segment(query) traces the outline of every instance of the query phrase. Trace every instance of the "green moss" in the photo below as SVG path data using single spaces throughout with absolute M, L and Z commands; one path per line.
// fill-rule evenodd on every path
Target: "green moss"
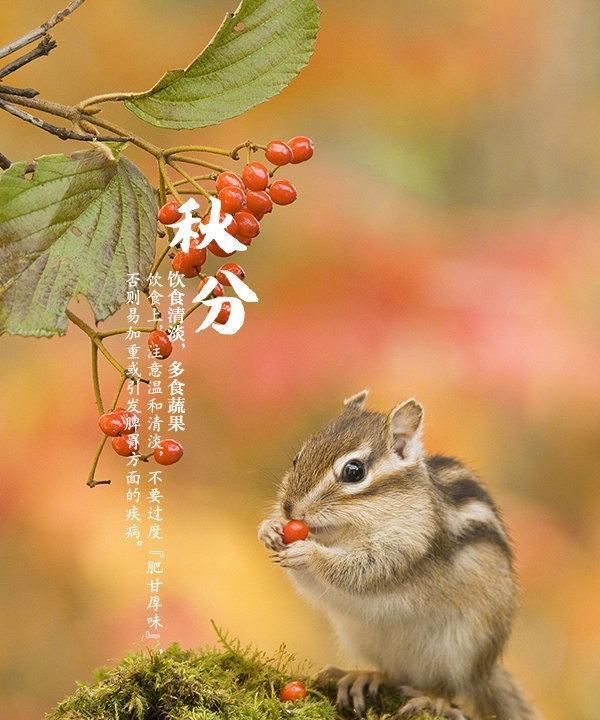
M 298 668 L 293 657 L 282 648 L 273 658 L 251 648 L 242 648 L 238 642 L 229 640 L 225 634 L 218 631 L 220 645 L 219 649 L 183 650 L 175 643 L 162 652 L 150 651 L 131 654 L 114 667 L 97 670 L 92 684 L 78 684 L 76 691 L 46 716 L 46 720 L 222 720 L 334 720 L 339 717 L 332 701 L 336 688 L 317 689 L 306 677 L 307 668 Z M 367 720 L 385 720 L 399 706 L 400 698 L 388 690 L 384 690 L 376 706 L 369 708 Z M 301 677 L 309 690 L 308 698 L 294 703 L 282 703 L 278 698 L 278 691 L 287 681 Z

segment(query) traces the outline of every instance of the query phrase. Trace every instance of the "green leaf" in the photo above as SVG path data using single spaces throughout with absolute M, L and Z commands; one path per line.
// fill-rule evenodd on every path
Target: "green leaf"
M 307 63 L 314 49 L 320 12 L 314 0 L 243 0 L 235 13 L 229 14 L 212 40 L 202 53 L 187 69 L 170 71 L 150 90 L 125 100 L 125 105 L 140 118 L 154 125 L 171 128 L 197 128 L 212 125 L 237 115 L 272 97 L 286 87 Z
M 65 333 L 67 324 L 65 310 L 71 298 L 80 292 L 88 298 L 97 321 L 103 320 L 113 313 L 126 301 L 127 273 L 139 272 L 142 279 L 148 276 L 155 252 L 157 203 L 154 192 L 146 178 L 132 162 L 123 157 L 116 159 L 109 148 L 99 144 L 97 148 L 70 156 L 52 155 L 38 158 L 32 178 L 27 175 L 27 162 L 16 163 L 0 175 L 0 332 L 29 336 L 51 336 Z

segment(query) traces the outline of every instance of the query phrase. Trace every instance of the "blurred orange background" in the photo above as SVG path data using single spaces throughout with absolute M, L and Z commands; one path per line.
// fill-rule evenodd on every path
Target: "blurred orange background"
M 600 67 L 597 48 L 600 10 L 595 0 L 401 0 L 322 2 L 322 27 L 315 57 L 282 96 L 218 127 L 180 133 L 152 129 L 118 106 L 106 106 L 104 114 L 162 145 L 201 143 L 230 147 L 250 137 L 257 142 L 304 133 L 314 137 L 317 150 L 312 162 L 284 170 L 301 194 L 297 203 L 269 217 L 243 264 L 260 303 L 247 308 L 246 326 L 232 339 L 188 326 L 186 456 L 165 474 L 165 641 L 191 646 L 214 641 L 210 618 L 240 638 L 271 651 L 282 642 L 315 665 L 343 661 L 323 618 L 300 600 L 254 536 L 281 475 L 306 434 L 339 410 L 342 397 L 370 386 L 372 408 L 383 410 L 414 394 L 427 408 L 426 447 L 461 457 L 480 473 L 503 507 L 515 544 L 524 600 L 506 660 L 549 719 L 593 720 L 600 705 L 600 572 L 599 311 Z M 99 434 L 89 367 L 89 342 L 72 326 L 65 337 L 45 340 L 3 337 L 0 344 L 3 453 L 0 474 L 0 719 L 37 719 L 97 666 L 143 645 L 147 596 L 143 551 L 125 542 L 125 463 L 107 450 L 98 473 L 114 482 L 91 490 L 84 483 Z M 204 47 L 233 1 L 94 0 L 53 30 L 59 49 L 16 74 L 9 81 L 38 88 L 44 97 L 70 103 L 101 92 L 147 89 L 169 68 L 185 66 Z M 78 149 L 2 114 L 0 150 L 14 160 Z M 30 29 L 62 7 L 58 0 L 1 4 L 1 44 Z M 134 150 L 130 155 L 156 184 L 154 162 Z M 103 368 L 106 398 L 113 395 L 114 373 Z M 109 340 L 115 353 L 125 360 L 124 340 Z M 86 300 L 70 305 L 89 319 Z

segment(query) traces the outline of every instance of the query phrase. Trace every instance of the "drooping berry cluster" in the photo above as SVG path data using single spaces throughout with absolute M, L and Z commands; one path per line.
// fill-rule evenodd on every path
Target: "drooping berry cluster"
M 271 181 L 276 168 L 288 164 L 298 164 L 311 158 L 314 151 L 313 141 L 305 136 L 295 136 L 287 142 L 273 140 L 264 149 L 266 159 L 275 166 L 271 171 L 263 163 L 254 161 L 246 164 L 240 175 L 232 171 L 222 171 L 215 178 L 215 194 L 221 202 L 221 222 L 227 213 L 233 217 L 226 231 L 247 247 L 260 234 L 260 224 L 265 216 L 273 211 L 274 205 L 284 206 L 293 203 L 297 197 L 297 190 L 288 179 Z M 207 249 L 217 257 L 228 257 L 234 254 L 225 252 L 214 240 L 205 248 L 199 248 L 204 239 L 198 225 L 194 230 L 199 231 L 199 238 L 191 241 L 189 252 L 177 251 L 172 260 L 172 267 L 189 279 L 200 275 L 208 256 Z M 177 201 L 171 200 L 162 206 L 158 214 L 158 220 L 165 225 L 175 224 L 181 217 Z M 201 221 L 206 224 L 210 220 L 207 214 Z M 216 296 L 221 294 L 217 289 L 212 293 Z
M 270 171 L 262 162 L 248 162 L 240 174 L 224 169 L 214 178 L 215 188 L 213 193 L 221 202 L 221 223 L 227 214 L 233 217 L 226 231 L 248 248 L 260 232 L 260 224 L 264 217 L 273 211 L 274 205 L 286 206 L 297 199 L 297 190 L 288 179 L 272 180 L 277 167 L 304 162 L 313 156 L 314 148 L 312 140 L 305 136 L 296 136 L 287 141 L 273 140 L 263 148 L 266 160 L 274 166 Z M 139 453 L 138 432 L 139 419 L 136 414 L 119 407 L 102 414 L 98 422 L 103 433 L 111 438 L 111 445 L 117 454 L 127 457 Z M 220 258 L 234 255 L 226 252 L 213 240 L 207 247 L 200 247 L 204 240 L 199 223 L 195 227 L 199 237 L 190 241 L 189 252 L 178 249 L 172 257 L 172 268 L 187 278 L 200 277 L 198 293 L 210 278 L 201 274 L 209 252 Z M 146 462 L 151 456 L 158 464 L 169 465 L 178 461 L 183 455 L 183 446 L 175 440 L 165 438 L 150 454 L 139 456 Z M 169 333 L 155 328 L 148 336 L 148 348 L 153 357 L 163 360 L 172 355 L 173 347 Z M 217 283 L 211 293 L 211 297 L 223 297 L 230 281 L 224 271 L 228 271 L 241 280 L 245 278 L 245 270 L 235 262 L 226 262 L 214 273 Z M 176 224 L 182 217 L 177 200 L 171 199 L 160 208 L 156 219 L 165 226 Z M 231 314 L 231 303 L 224 301 L 214 322 L 226 324 Z M 303 538 L 303 529 L 295 526 L 287 531 L 286 543 Z M 207 213 L 201 220 L 207 225 L 210 218 Z M 253 151 L 262 146 L 252 146 Z
M 128 411 L 121 407 L 105 412 L 99 419 L 99 426 L 102 432 L 111 438 L 111 444 L 115 452 L 124 457 L 129 457 L 139 452 L 139 445 L 137 437 L 139 425 L 139 419 L 135 413 Z M 151 455 L 158 464 L 169 465 L 178 461 L 183 455 L 183 446 L 178 442 L 171 439 L 165 439 L 158 443 L 151 454 L 140 457 L 146 462 Z M 167 333 L 162 330 L 155 330 L 148 335 L 148 345 L 150 354 L 157 359 L 165 359 L 171 355 L 173 348 L 171 341 Z

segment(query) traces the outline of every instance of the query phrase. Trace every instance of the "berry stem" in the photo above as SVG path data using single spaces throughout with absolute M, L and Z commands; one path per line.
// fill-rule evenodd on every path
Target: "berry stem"
M 166 187 L 171 195 L 182 205 L 182 200 L 170 177 L 169 177 L 164 157 L 160 156 L 158 159 L 159 172 L 162 179 Z
M 254 152 L 259 149 L 265 150 L 267 146 L 260 145 L 249 140 L 248 140 L 236 146 L 228 153 L 231 158 L 235 160 L 239 160 L 239 151 L 244 148 L 248 148 L 248 151 Z
M 102 339 L 118 335 L 125 334 L 131 329 L 128 327 L 126 328 L 122 328 L 111 330 L 98 332 L 97 334 L 100 339 Z M 144 333 L 148 333 L 152 332 L 156 328 L 150 327 L 133 327 L 132 330 Z
M 114 368 L 125 378 L 137 382 L 137 381 L 149 384 L 148 380 L 140 377 L 136 380 L 130 377 L 129 373 L 107 349 L 99 336 L 99 334 L 80 318 L 67 308 L 66 313 L 67 317 L 78 327 L 89 336 L 92 342 Z
M 98 368 L 98 348 L 95 343 L 91 342 L 92 358 L 92 375 L 95 398 L 98 412 L 101 416 L 104 412 L 104 408 L 101 393 Z
M 173 155 L 183 152 L 200 152 L 212 154 L 217 154 L 227 156 L 231 156 L 230 152 L 221 148 L 206 146 L 190 145 L 188 146 L 180 146 L 169 148 L 164 151 L 164 156 L 167 158 Z
M 172 248 L 168 243 L 167 245 L 159 255 L 156 259 L 151 269 L 150 274 L 154 274 L 158 269 L 163 260 Z
M 226 172 L 227 168 L 195 158 L 187 156 L 179 155 L 173 155 L 169 158 L 174 161 L 197 165 L 203 167 L 214 170 L 218 172 Z
M 108 435 L 103 435 L 100 442 L 97 447 L 92 463 L 92 466 L 88 475 L 87 485 L 91 488 L 101 484 L 111 484 L 111 480 L 95 480 L 95 474 L 101 453 L 108 438 Z M 119 383 L 115 397 L 111 406 L 111 410 L 114 410 L 118 402 L 121 393 L 127 378 L 123 376 Z
M 215 181 L 217 177 L 214 173 L 192 176 L 194 181 L 210 180 Z M 174 186 L 177 187 L 184 186 L 190 182 L 184 178 L 173 183 Z
M 197 182 L 195 181 L 193 177 L 184 170 L 180 166 L 169 160 L 166 160 L 168 164 L 181 175 L 182 175 L 184 179 L 202 195 L 207 198 L 211 198 L 211 193 L 209 192 Z

